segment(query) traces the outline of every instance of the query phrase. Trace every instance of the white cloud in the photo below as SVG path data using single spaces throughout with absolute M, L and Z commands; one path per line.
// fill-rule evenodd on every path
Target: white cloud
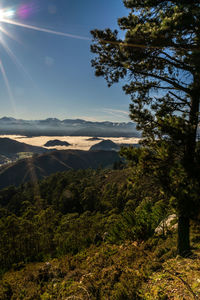
M 113 109 L 107 108 L 103 108 L 103 112 L 114 115 L 118 115 L 129 116 L 129 112 L 125 111 L 126 110 Z

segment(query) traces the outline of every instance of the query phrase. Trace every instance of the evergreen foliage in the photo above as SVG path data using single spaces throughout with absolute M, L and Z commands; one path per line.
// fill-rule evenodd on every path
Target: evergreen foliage
M 12 266 L 33 261 L 44 261 L 52 257 L 57 257 L 69 253 L 75 254 L 88 247 L 93 244 L 98 244 L 104 241 L 118 244 L 128 239 L 141 241 L 147 239 L 153 235 L 155 229 L 163 218 L 163 214 L 159 213 L 165 205 L 165 209 L 169 214 L 171 209 L 166 203 L 162 201 L 163 197 L 159 192 L 159 185 L 155 186 L 154 193 L 149 188 L 144 189 L 145 184 L 145 178 L 143 177 L 144 183 L 142 187 L 137 182 L 141 179 L 135 175 L 134 182 L 131 168 L 120 170 L 91 170 L 69 171 L 55 174 L 42 180 L 38 185 L 33 185 L 29 183 L 24 184 L 17 188 L 12 186 L 0 191 L 0 261 L 1 271 L 8 269 Z
M 120 170 L 90 170 L 69 171 L 52 175 L 44 179 L 36 185 L 29 183 L 24 184 L 17 188 L 12 186 L 0 191 L 0 299 L 63 299 L 67 297 L 79 297 L 83 299 L 88 295 L 93 299 L 145 299 L 145 293 L 154 295 L 154 291 L 147 291 L 142 287 L 150 277 L 153 272 L 161 269 L 163 261 L 176 255 L 174 231 L 170 231 L 163 235 L 154 235 L 155 229 L 165 217 L 174 212 L 174 203 L 173 198 L 169 201 L 157 177 L 152 173 L 142 172 L 143 162 L 141 153 L 146 156 L 146 149 L 137 149 L 132 152 L 135 162 L 131 159 L 131 168 Z M 199 228 L 195 222 L 192 237 L 193 247 L 199 247 Z M 128 149 L 123 149 L 129 154 L 131 153 Z M 155 290 L 156 296 L 161 292 Z
M 193 1 L 129 0 L 124 0 L 124 4 L 129 11 L 128 16 L 117 19 L 121 31 L 120 35 L 125 37 L 119 39 L 117 30 L 95 30 L 91 32 L 94 39 L 90 50 L 97 56 L 91 61 L 97 76 L 103 76 L 107 82 L 109 86 L 120 81 L 126 82 L 123 88 L 126 94 L 131 95 L 130 116 L 138 125 L 138 129 L 142 130 L 146 149 L 140 154 L 147 173 L 151 171 L 162 183 L 162 188 L 167 195 L 176 199 L 179 218 L 178 243 L 178 253 L 185 256 L 190 252 L 189 231 L 189 220 L 194 212 L 193 204 L 199 201 L 199 193 L 200 189 L 199 180 L 199 157 L 196 140 L 198 121 L 200 94 L 200 41 L 199 37 L 200 27 L 199 17 L 200 13 L 200 1 Z

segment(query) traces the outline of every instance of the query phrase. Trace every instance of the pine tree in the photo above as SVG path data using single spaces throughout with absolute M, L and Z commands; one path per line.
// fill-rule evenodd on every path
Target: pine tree
M 197 171 L 196 139 L 198 123 L 200 92 L 200 0 L 175 0 L 171 1 L 157 0 L 124 0 L 124 4 L 130 12 L 127 16 L 118 19 L 118 24 L 120 28 L 120 35 L 125 37 L 120 39 L 117 29 L 113 31 L 109 29 L 92 31 L 93 39 L 91 50 L 96 55 L 92 62 L 96 76 L 103 76 L 107 82 L 109 86 L 121 80 L 125 83 L 123 87 L 125 93 L 131 96 L 130 118 L 138 124 L 138 129 L 142 130 L 143 135 L 146 139 L 146 144 L 152 145 L 157 140 L 166 140 L 181 150 L 180 163 L 185 173 L 184 178 L 184 187 L 187 191 L 182 199 L 178 198 L 178 253 L 183 256 L 190 251 L 189 230 L 189 221 L 191 213 L 188 209 L 193 200 L 189 186 L 196 179 Z

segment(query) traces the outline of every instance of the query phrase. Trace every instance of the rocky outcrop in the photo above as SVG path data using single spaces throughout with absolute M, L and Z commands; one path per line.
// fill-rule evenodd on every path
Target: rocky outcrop
M 168 231 L 176 230 L 177 228 L 177 218 L 176 214 L 172 214 L 170 215 L 161 221 L 157 228 L 155 230 L 155 234 L 160 235 L 166 235 Z

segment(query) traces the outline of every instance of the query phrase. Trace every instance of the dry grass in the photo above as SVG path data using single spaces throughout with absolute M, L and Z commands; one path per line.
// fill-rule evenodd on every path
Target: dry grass
M 74 256 L 66 256 L 59 259 L 51 260 L 48 266 L 44 263 L 29 264 L 23 269 L 19 271 L 11 271 L 6 273 L 1 281 L 0 296 L 2 300 L 8 299 L 12 300 L 29 299 L 35 300 L 40 299 L 44 300 L 53 299 L 82 299 L 87 300 L 103 299 L 107 300 L 140 299 L 148 300 L 165 299 L 185 300 L 194 299 L 200 299 L 200 251 L 197 244 L 193 257 L 189 258 L 176 257 L 172 258 L 161 258 L 157 256 L 158 251 L 151 251 L 145 243 L 138 244 L 130 241 L 128 241 L 120 245 L 115 245 L 103 244 L 98 247 L 93 245 L 88 249 Z M 166 241 L 159 241 L 157 247 L 168 247 L 175 243 L 171 237 Z

